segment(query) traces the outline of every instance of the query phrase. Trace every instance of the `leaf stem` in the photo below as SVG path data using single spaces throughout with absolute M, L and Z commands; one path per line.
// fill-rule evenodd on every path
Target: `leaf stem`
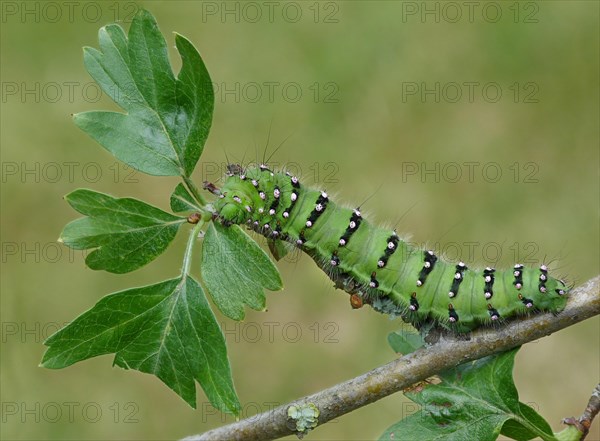
M 206 201 L 204 197 L 202 195 L 199 190 L 190 178 L 184 175 L 182 177 L 186 185 L 198 203 L 203 207 L 206 205 Z
M 184 279 L 189 275 L 191 266 L 193 248 L 197 239 L 198 234 L 203 226 L 205 222 L 201 219 L 191 230 L 186 247 L 182 267 L 182 279 Z

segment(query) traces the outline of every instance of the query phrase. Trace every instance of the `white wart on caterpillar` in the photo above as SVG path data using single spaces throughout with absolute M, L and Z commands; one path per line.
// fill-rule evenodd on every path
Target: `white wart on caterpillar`
M 452 263 L 441 260 L 433 251 L 416 248 L 401 240 L 396 233 L 376 226 L 364 219 L 359 209 L 350 209 L 334 203 L 326 193 L 302 185 L 296 177 L 288 173 L 274 172 L 264 165 L 244 169 L 238 165 L 230 165 L 222 188 L 210 187 L 219 197 L 214 205 L 216 219 L 226 226 L 234 224 L 244 225 L 273 241 L 289 242 L 308 254 L 339 287 L 350 294 L 353 308 L 368 304 L 380 312 L 399 316 L 419 329 L 424 324 L 437 325 L 462 333 L 528 313 L 540 311 L 560 312 L 566 306 L 568 290 L 564 282 L 550 276 L 546 264 L 536 268 L 527 268 L 520 264 L 505 270 L 471 268 L 462 262 Z

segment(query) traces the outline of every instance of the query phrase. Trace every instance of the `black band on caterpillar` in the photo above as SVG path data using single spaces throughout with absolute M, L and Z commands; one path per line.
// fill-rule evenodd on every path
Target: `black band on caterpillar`
M 488 304 L 488 310 L 491 320 L 495 321 L 499 319 L 500 317 L 500 316 L 497 310 L 493 308 L 491 304 Z
M 323 214 L 327 206 L 328 200 L 328 196 L 326 192 L 322 192 L 317 200 L 315 207 L 309 216 L 309 217 L 305 224 L 307 228 L 311 228 L 319 217 Z
M 484 287 L 484 296 L 486 300 L 492 299 L 493 294 L 493 286 L 495 279 L 494 275 L 495 269 L 486 266 L 483 273 L 485 286 Z
M 517 264 L 511 270 L 469 269 L 465 263 L 452 264 L 437 257 L 434 252 L 417 249 L 400 239 L 398 235 L 375 226 L 363 218 L 359 209 L 351 209 L 335 204 L 326 193 L 302 186 L 296 177 L 288 173 L 274 172 L 265 165 L 246 169 L 230 164 L 223 187 L 216 192 L 219 196 L 214 205 L 216 218 L 225 225 L 242 224 L 271 239 L 285 240 L 306 252 L 340 288 L 350 293 L 353 307 L 369 304 L 378 311 L 398 316 L 418 327 L 428 323 L 448 327 L 459 332 L 466 332 L 481 326 L 510 319 L 519 315 L 537 311 L 561 312 L 566 302 L 568 290 L 563 281 L 551 277 L 545 264 L 536 269 Z
M 459 262 L 456 266 L 456 270 L 450 291 L 448 292 L 448 296 L 451 298 L 455 297 L 458 293 L 459 287 L 463 280 L 463 276 L 464 272 L 467 268 L 463 262 Z
M 540 271 L 539 282 L 538 287 L 540 292 L 545 293 L 547 289 L 545 285 L 547 280 L 547 275 L 548 269 L 546 265 L 541 265 L 540 267 Z
M 409 309 L 412 311 L 418 311 L 419 307 L 419 304 L 416 298 L 416 292 L 411 293 Z
M 350 218 L 348 226 L 343 234 L 340 238 L 339 242 L 339 246 L 346 246 L 352 236 L 358 229 L 362 221 L 361 212 L 357 209 L 355 209 L 352 214 Z
M 388 238 L 386 247 L 383 254 L 377 263 L 377 267 L 381 268 L 385 267 L 389 258 L 396 250 L 398 245 L 399 238 L 394 230 L 392 235 Z
M 448 307 L 448 319 L 451 323 L 455 323 L 458 322 L 459 318 L 459 317 L 455 310 L 454 311 L 454 306 L 451 304 L 449 304 Z
M 429 250 L 424 252 L 424 261 L 423 266 L 419 274 L 416 284 L 419 288 L 424 284 L 429 273 L 433 271 L 437 258 L 433 251 Z
M 522 264 L 515 264 L 514 267 L 514 273 L 513 271 L 514 277 L 514 281 L 513 283 L 516 288 L 520 290 L 523 286 L 523 278 L 522 271 L 524 267 Z

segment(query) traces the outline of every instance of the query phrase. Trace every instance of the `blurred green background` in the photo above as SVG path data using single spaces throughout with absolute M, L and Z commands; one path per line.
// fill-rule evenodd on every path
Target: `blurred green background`
M 198 410 L 193 410 L 153 376 L 111 368 L 111 356 L 100 357 L 58 372 L 38 368 L 44 338 L 110 292 L 163 280 L 178 274 L 185 232 L 161 259 L 130 275 L 120 276 L 85 269 L 82 253 L 72 252 L 54 243 L 64 225 L 77 216 L 61 197 L 78 186 L 123 196 L 136 196 L 165 209 L 177 179 L 148 177 L 128 170 L 73 125 L 69 114 L 86 110 L 115 108 L 106 96 L 100 97 L 83 66 L 81 46 L 97 46 L 98 27 L 116 20 L 127 27 L 138 6 L 150 9 L 173 48 L 173 30 L 185 35 L 199 48 L 218 90 L 212 131 L 194 179 L 217 181 L 224 159 L 261 159 L 271 129 L 270 150 L 289 137 L 271 162 L 296 167 L 304 182 L 322 187 L 352 205 L 371 197 L 363 207 L 370 217 L 448 255 L 477 265 L 548 262 L 572 283 L 582 282 L 599 273 L 599 59 L 598 2 L 441 2 L 70 2 L 6 2 L 2 3 L 1 44 L 2 263 L 1 294 L 2 350 L 2 439 L 161 439 L 182 437 L 233 421 L 211 409 L 198 388 Z M 268 295 L 268 313 L 249 312 L 240 325 L 219 316 L 225 328 L 236 386 L 247 416 L 341 382 L 396 358 L 386 342 L 387 334 L 403 325 L 369 310 L 351 311 L 348 300 L 306 256 L 279 262 L 286 290 Z M 515 377 L 521 400 L 531 404 L 558 430 L 562 418 L 581 413 L 599 376 L 599 321 L 597 317 L 522 348 L 517 358 Z M 308 439 L 371 439 L 416 408 L 399 393 L 317 429 Z M 597 421 L 588 439 L 600 440 Z M 181 64 L 172 48 L 173 65 Z

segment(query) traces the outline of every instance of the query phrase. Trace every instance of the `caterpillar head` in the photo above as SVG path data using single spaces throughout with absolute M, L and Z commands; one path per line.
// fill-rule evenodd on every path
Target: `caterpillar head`
M 242 224 L 252 217 L 254 203 L 252 198 L 247 194 L 254 189 L 248 188 L 248 182 L 236 175 L 230 177 L 226 180 L 224 185 L 221 189 L 221 194 L 218 200 L 214 203 L 214 207 L 220 219 L 227 224 Z

